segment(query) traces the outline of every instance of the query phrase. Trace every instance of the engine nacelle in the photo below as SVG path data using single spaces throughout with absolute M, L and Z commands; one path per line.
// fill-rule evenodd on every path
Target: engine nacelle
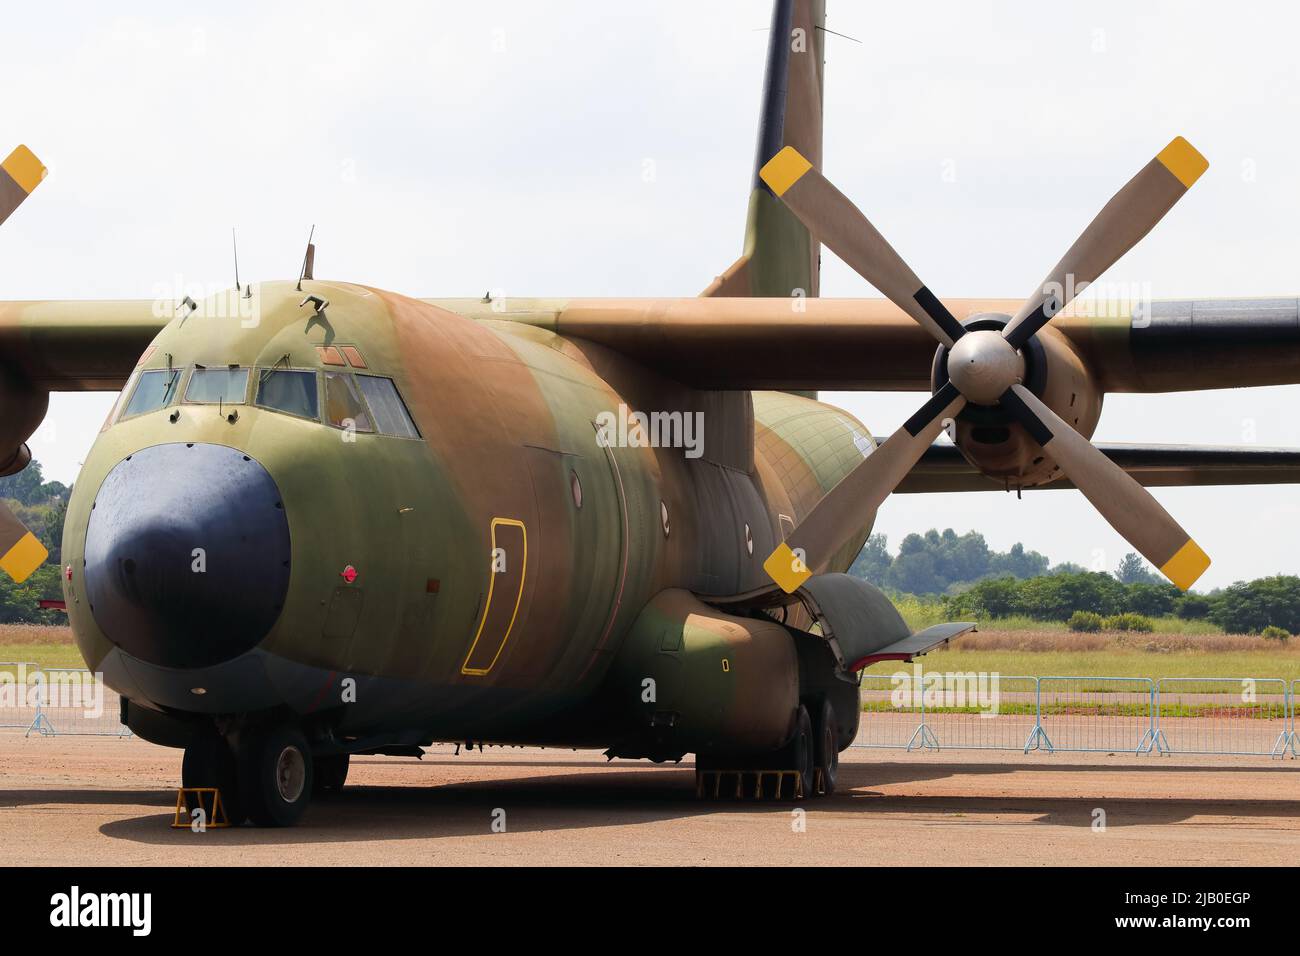
M 999 406 L 968 404 L 957 416 L 951 438 L 969 462 L 987 476 L 1015 488 L 1042 486 L 1062 476 L 1058 465 L 1018 422 Z M 1041 330 L 1024 346 L 1025 374 L 1024 384 L 1063 420 L 1089 439 L 1099 420 L 1104 396 L 1094 375 L 1066 337 L 1049 325 Z M 962 323 L 969 330 L 1000 330 L 1011 318 L 1002 314 L 984 313 Z M 935 391 L 948 382 L 947 347 L 939 347 L 932 370 L 932 386 Z
M 49 398 L 48 393 L 35 388 L 20 375 L 8 369 L 0 368 L 0 476 L 8 476 L 22 471 L 31 461 L 31 454 L 25 442 L 41 424 L 47 411 Z

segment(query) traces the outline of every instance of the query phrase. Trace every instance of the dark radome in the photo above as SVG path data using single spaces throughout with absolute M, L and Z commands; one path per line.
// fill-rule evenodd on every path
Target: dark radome
M 275 623 L 282 608 L 289 580 L 290 538 L 282 500 L 274 480 L 261 464 L 235 449 L 219 445 L 174 443 L 148 447 L 119 462 L 104 479 L 89 519 L 85 551 L 85 591 L 97 623 L 114 644 L 141 660 L 168 667 L 203 667 L 229 660 L 256 646 Z

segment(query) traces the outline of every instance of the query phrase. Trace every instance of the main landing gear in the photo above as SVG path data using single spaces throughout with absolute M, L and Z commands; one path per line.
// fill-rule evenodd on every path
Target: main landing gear
M 835 791 L 838 769 L 838 736 L 833 709 L 828 701 L 800 705 L 796 714 L 794 735 L 784 747 L 772 754 L 744 755 L 697 754 L 696 788 L 698 797 L 773 800 L 793 799 L 797 800 L 829 795 Z
M 248 819 L 260 826 L 284 827 L 294 824 L 304 811 L 313 793 L 341 789 L 347 776 L 348 755 L 331 755 L 315 760 L 304 734 L 290 725 L 242 728 L 236 735 L 224 736 L 212 729 L 199 733 L 185 751 L 182 767 L 182 783 L 185 788 L 217 787 L 230 824 L 237 825 Z M 198 797 L 187 794 L 187 805 L 191 811 L 198 806 Z

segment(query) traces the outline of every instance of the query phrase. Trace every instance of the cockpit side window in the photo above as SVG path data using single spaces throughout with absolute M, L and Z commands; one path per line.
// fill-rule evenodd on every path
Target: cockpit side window
M 258 371 L 255 405 L 318 421 L 319 415 L 316 373 L 312 371 L 281 369 L 263 369 Z
M 374 427 L 351 374 L 325 370 L 325 407 L 328 425 L 339 428 L 351 428 L 358 432 L 374 432 Z
M 121 419 L 126 419 L 164 407 L 173 400 L 180 376 L 180 369 L 156 369 L 141 372 L 134 389 L 122 412 Z
M 202 403 L 243 404 L 246 400 L 248 376 L 248 369 L 235 367 L 210 368 L 196 367 L 191 374 L 185 392 L 185 402 L 190 403 Z
M 371 411 L 378 431 L 382 434 L 408 438 L 420 438 L 419 433 L 406 408 L 393 382 L 388 378 L 370 375 L 357 375 L 357 381 Z

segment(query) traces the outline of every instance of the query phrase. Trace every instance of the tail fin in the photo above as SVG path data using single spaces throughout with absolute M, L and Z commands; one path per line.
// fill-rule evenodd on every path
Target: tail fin
M 820 246 L 791 212 L 776 198 L 758 176 L 758 169 L 784 146 L 793 146 L 820 169 L 822 160 L 822 134 L 825 0 L 775 0 L 769 41 L 757 153 L 742 256 L 701 294 L 716 297 L 783 297 L 798 295 L 813 297 L 819 295 Z

